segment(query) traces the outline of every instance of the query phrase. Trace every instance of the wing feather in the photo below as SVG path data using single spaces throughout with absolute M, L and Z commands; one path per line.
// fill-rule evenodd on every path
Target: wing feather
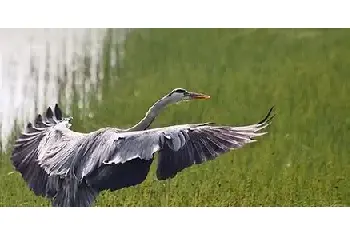
M 239 127 L 215 126 L 205 125 L 200 127 L 194 128 L 188 133 L 189 135 L 188 141 L 177 152 L 167 146 L 163 146 L 159 152 L 157 174 L 158 179 L 162 180 L 174 177 L 177 173 L 194 164 L 200 164 L 206 161 L 215 159 L 218 156 L 231 150 L 240 148 L 249 143 L 256 142 L 254 138 L 265 134 L 268 132 L 258 132 L 268 126 L 269 126 L 272 119 L 270 115 L 273 108 L 271 108 L 265 118 L 257 124 Z
M 47 192 L 48 175 L 42 167 L 38 164 L 39 146 L 42 140 L 46 136 L 46 131 L 55 125 L 54 122 L 49 120 L 48 122 L 44 123 L 41 115 L 39 114 L 36 118 L 33 126 L 30 122 L 26 127 L 25 132 L 23 132 L 15 142 L 11 160 L 16 170 L 20 172 L 25 180 L 36 195 L 46 196 Z M 53 118 L 52 110 L 49 107 L 46 112 L 50 118 Z M 62 117 L 58 121 L 63 122 Z

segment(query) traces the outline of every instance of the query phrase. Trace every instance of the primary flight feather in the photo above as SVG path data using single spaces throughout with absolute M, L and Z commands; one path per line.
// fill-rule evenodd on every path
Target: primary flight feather
M 16 170 L 20 172 L 30 188 L 35 194 L 52 199 L 52 206 L 91 206 L 99 192 L 106 190 L 112 191 L 142 183 L 146 178 L 154 158 L 154 154 L 158 152 L 158 165 L 156 173 L 158 179 L 162 180 L 174 177 L 180 171 L 194 164 L 201 164 L 231 150 L 242 147 L 246 144 L 256 141 L 255 137 L 261 136 L 267 133 L 261 131 L 269 125 L 273 116 L 271 116 L 272 107 L 263 120 L 255 124 L 241 127 L 217 126 L 210 123 L 177 125 L 168 127 L 147 129 L 165 106 L 185 100 L 204 99 L 211 98 L 207 95 L 187 91 L 181 88 L 177 88 L 156 102 L 148 111 L 141 121 L 129 129 L 105 128 L 89 133 L 81 133 L 70 130 L 70 118 L 64 118 L 61 110 L 56 103 L 53 111 L 49 107 L 44 117 L 39 114 L 35 120 L 34 125 L 29 123 L 24 133 L 16 140 L 11 159 Z

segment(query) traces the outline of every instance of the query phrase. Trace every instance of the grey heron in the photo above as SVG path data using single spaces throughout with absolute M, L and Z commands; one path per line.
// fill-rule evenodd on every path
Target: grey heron
M 261 136 L 267 133 L 261 131 L 271 123 L 273 106 L 263 120 L 255 124 L 237 127 L 216 125 L 212 123 L 186 124 L 159 128 L 147 129 L 160 112 L 168 105 L 188 100 L 207 99 L 211 97 L 204 94 L 186 91 L 182 88 L 176 88 L 156 102 L 148 111 L 143 119 L 132 127 L 127 129 L 111 128 L 102 128 L 89 133 L 74 132 L 70 128 L 71 117 L 64 117 L 57 103 L 53 110 L 49 107 L 44 115 L 38 114 L 33 124 L 29 123 L 24 131 L 15 142 L 11 158 L 14 167 L 22 176 L 31 190 L 37 195 L 51 199 L 53 206 L 92 206 L 99 193 L 104 190 L 115 190 L 140 184 L 145 180 L 156 153 L 158 153 L 158 163 L 156 175 L 159 180 L 172 179 L 177 173 L 194 164 L 200 164 L 206 161 L 211 160 L 222 154 L 256 141 L 255 137 Z

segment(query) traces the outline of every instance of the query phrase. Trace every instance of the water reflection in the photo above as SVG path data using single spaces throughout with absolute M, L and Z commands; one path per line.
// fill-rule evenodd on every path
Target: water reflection
M 13 130 L 16 119 L 22 125 L 33 120 L 35 114 L 42 112 L 48 105 L 52 106 L 57 103 L 60 96 L 68 112 L 72 103 L 73 87 L 79 98 L 78 105 L 81 107 L 89 105 L 86 98 L 89 91 L 94 91 L 101 98 L 100 82 L 103 77 L 102 71 L 103 53 L 106 37 L 111 31 L 104 29 L 0 29 L 0 112 L 1 146 L 4 151 L 10 134 Z M 116 29 L 112 35 L 113 43 L 122 43 L 129 30 L 123 29 Z M 116 66 L 120 55 L 113 50 L 110 56 L 110 66 Z

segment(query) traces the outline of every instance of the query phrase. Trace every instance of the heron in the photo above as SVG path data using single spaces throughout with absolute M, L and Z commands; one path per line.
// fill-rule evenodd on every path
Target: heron
M 126 129 L 107 127 L 88 133 L 74 132 L 71 128 L 72 117 L 64 117 L 61 109 L 57 103 L 52 110 L 49 106 L 45 113 L 38 114 L 33 123 L 28 123 L 25 129 L 15 141 L 11 157 L 12 164 L 35 195 L 45 197 L 51 200 L 51 205 L 55 207 L 86 207 L 93 206 L 96 198 L 101 191 L 108 190 L 113 191 L 141 184 L 149 173 L 151 165 L 156 155 L 158 160 L 156 176 L 159 181 L 173 178 L 181 171 L 195 164 L 202 164 L 232 150 L 237 149 L 256 141 L 258 137 L 266 134 L 265 128 L 271 124 L 273 106 L 261 121 L 251 125 L 233 126 L 217 125 L 211 122 L 194 124 L 184 124 L 165 127 L 148 129 L 155 119 L 166 106 L 184 101 L 210 99 L 209 95 L 188 91 L 182 88 L 176 88 L 156 102 L 149 109 L 143 119 L 133 126 Z

